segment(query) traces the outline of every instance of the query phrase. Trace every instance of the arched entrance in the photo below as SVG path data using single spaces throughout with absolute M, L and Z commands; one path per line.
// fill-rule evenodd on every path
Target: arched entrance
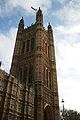
M 52 112 L 50 106 L 48 104 L 44 109 L 44 120 L 53 120 L 52 116 Z

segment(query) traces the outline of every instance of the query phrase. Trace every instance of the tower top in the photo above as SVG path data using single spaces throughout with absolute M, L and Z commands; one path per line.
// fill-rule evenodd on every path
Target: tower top
M 21 18 L 19 23 L 23 23 L 24 25 L 24 21 L 23 17 Z
M 53 28 L 52 27 L 50 23 L 49 22 L 48 27 L 49 30 Z
M 24 21 L 23 16 L 20 20 L 18 27 L 19 29 L 23 29 L 24 27 Z
M 40 8 L 40 6 L 38 12 L 42 12 Z
M 51 24 L 49 22 L 48 27 L 48 32 L 53 34 L 53 33 L 52 30 L 53 32 Z
M 42 9 L 41 11 L 40 6 L 37 12 L 37 15 L 42 14 Z
M 20 20 L 23 20 L 23 16 L 22 19 Z
M 39 24 L 43 24 L 43 18 L 42 9 L 41 11 L 40 6 L 36 14 L 36 22 Z

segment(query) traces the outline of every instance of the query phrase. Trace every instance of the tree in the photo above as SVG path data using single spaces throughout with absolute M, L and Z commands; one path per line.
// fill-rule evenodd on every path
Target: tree
M 76 112 L 78 111 L 72 110 L 66 110 L 65 108 L 64 112 L 62 112 L 61 116 L 61 120 L 80 120 L 80 113 Z

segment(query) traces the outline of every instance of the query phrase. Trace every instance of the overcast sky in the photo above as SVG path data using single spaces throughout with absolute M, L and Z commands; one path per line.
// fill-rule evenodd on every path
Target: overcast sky
M 36 15 L 35 11 L 32 10 L 31 7 L 32 6 L 38 9 L 40 6 L 42 10 L 44 17 L 44 25 L 46 28 L 49 22 L 50 22 L 53 28 L 55 41 L 56 57 L 58 85 L 59 91 L 60 107 L 61 105 L 61 99 L 64 99 L 65 103 L 65 108 L 73 109 L 78 111 L 80 112 L 80 66 L 80 0 L 0 0 L 0 59 L 2 62 L 2 69 L 3 69 L 8 72 L 10 68 L 12 57 L 14 47 L 16 36 L 17 27 L 20 19 L 23 16 L 25 22 L 25 26 L 28 26 L 35 22 L 35 15 Z

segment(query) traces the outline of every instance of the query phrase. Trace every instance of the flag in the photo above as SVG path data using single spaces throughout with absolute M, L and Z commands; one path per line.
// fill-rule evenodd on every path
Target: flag
M 31 6 L 32 9 L 36 11 L 38 10 L 36 9 L 35 8 Z

